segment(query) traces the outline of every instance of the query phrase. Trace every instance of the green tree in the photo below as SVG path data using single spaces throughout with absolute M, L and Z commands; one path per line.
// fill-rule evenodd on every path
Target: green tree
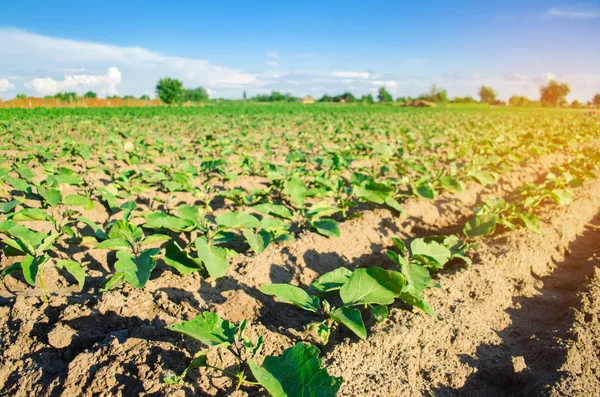
M 479 91 L 480 101 L 482 103 L 491 104 L 495 102 L 496 100 L 496 93 L 491 87 L 484 85 L 482 85 Z
M 136 99 L 133 95 L 126 95 L 121 99 L 125 100 L 129 100 Z
M 363 103 L 369 104 L 373 104 L 375 102 L 373 96 L 370 94 L 366 95 L 363 95 L 360 100 Z
M 143 100 L 150 100 L 150 96 L 146 94 L 145 94 L 139 97 L 141 98 L 138 99 Z
M 574 100 L 571 104 L 571 108 L 578 109 L 582 107 L 581 103 L 577 100 Z
M 326 94 L 325 94 L 317 101 L 320 102 L 332 102 L 332 97 Z
M 595 106 L 600 106 L 600 93 L 596 94 L 595 94 L 593 98 L 592 103 Z
M 436 85 L 434 84 L 433 84 L 428 94 L 422 94 L 419 98 L 419 99 L 426 100 L 431 102 L 446 103 L 448 102 L 448 94 L 446 89 L 438 89 Z
M 247 99 L 247 95 L 246 91 L 243 91 L 243 100 L 246 101 Z
M 207 90 L 201 87 L 199 87 L 195 89 L 188 89 L 184 90 L 184 94 L 183 97 L 184 101 L 199 102 L 201 102 L 208 101 L 209 97 Z
M 381 87 L 378 92 L 378 101 L 383 103 L 388 102 L 393 102 L 393 98 L 391 94 L 383 87 Z
M 97 94 L 96 93 L 92 91 L 89 91 L 85 93 L 83 97 L 86 98 L 97 98 Z
M 160 79 L 156 86 L 156 90 L 157 94 L 161 101 L 167 104 L 179 103 L 183 99 L 184 91 L 182 82 L 176 79 L 164 78 Z
M 540 90 L 541 94 L 540 100 L 543 106 L 554 106 L 563 105 L 566 101 L 566 97 L 570 92 L 570 88 L 567 83 L 562 83 L 555 80 L 551 80 L 546 86 L 542 86 Z
M 514 95 L 509 98 L 509 104 L 512 106 L 526 106 L 530 104 L 530 100 L 527 97 L 523 96 Z
M 25 94 L 17 94 L 16 97 L 16 99 L 26 99 L 27 97 L 27 95 Z

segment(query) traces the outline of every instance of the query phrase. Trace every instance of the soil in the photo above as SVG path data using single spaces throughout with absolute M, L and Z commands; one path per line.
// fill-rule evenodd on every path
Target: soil
M 565 161 L 561 155 L 550 155 L 509 175 L 490 190 L 471 185 L 463 193 L 439 197 L 435 201 L 409 200 L 404 204 L 408 218 L 377 207 L 341 225 L 341 239 L 331 239 L 308 233 L 300 235 L 295 242 L 270 248 L 258 257 L 239 256 L 226 278 L 206 283 L 198 275 L 180 276 L 160 264 L 144 290 L 129 288 L 98 294 L 97 287 L 106 274 L 106 253 L 84 251 L 73 254 L 86 261 L 91 274 L 83 291 L 68 286 L 63 277 L 47 272 L 49 303 L 43 304 L 37 291 L 27 287 L 21 278 L 8 278 L 0 291 L 0 363 L 0 394 L 15 396 L 122 396 L 264 395 L 250 386 L 234 393 L 232 381 L 215 373 L 192 371 L 180 386 L 166 386 L 161 380 L 165 371 L 182 372 L 193 354 L 202 348 L 199 343 L 165 329 L 166 325 L 192 318 L 207 309 L 231 321 L 250 320 L 249 336 L 263 335 L 267 338 L 261 356 L 276 354 L 300 340 L 317 341 L 302 327 L 314 318 L 304 312 L 277 302 L 257 291 L 260 286 L 273 282 L 288 282 L 305 287 L 321 274 L 337 267 L 391 266 L 384 253 L 394 236 L 407 239 L 441 233 L 458 233 L 475 206 L 490 195 L 508 196 L 521 183 L 536 180 L 549 165 Z M 600 178 L 577 188 L 575 201 L 563 207 L 546 206 L 542 215 L 542 234 L 520 229 L 482 240 L 471 265 L 456 263 L 434 277 L 442 288 L 431 290 L 426 297 L 439 316 L 437 320 L 399 304 L 392 306 L 389 318 L 379 325 L 368 324 L 369 338 L 363 342 L 344 329 L 337 329 L 321 353 L 331 375 L 344 377 L 340 396 L 468 396 L 600 395 Z M 232 358 L 208 350 L 209 360 L 224 368 L 233 363 Z

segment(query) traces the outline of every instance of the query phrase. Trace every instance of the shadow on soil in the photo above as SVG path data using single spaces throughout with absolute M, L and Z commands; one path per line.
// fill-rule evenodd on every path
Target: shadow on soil
M 542 279 L 544 285 L 534 297 L 513 297 L 513 308 L 507 310 L 511 318 L 511 325 L 497 332 L 503 342 L 498 345 L 483 344 L 478 347 L 475 357 L 464 355 L 461 360 L 476 370 L 459 389 L 443 386 L 433 389 L 432 396 L 539 396 L 548 395 L 550 389 L 562 376 L 560 369 L 566 358 L 568 333 L 574 319 L 573 312 L 580 305 L 578 294 L 585 286 L 586 280 L 593 274 L 594 266 L 600 266 L 598 261 L 592 263 L 588 260 L 600 246 L 600 214 L 598 214 L 587 227 L 584 233 L 569 245 L 569 256 L 561 263 L 557 263 L 553 273 Z

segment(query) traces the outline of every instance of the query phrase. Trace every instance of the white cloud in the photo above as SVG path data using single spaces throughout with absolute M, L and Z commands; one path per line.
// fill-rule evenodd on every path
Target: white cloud
M 122 83 L 119 87 L 122 93 L 139 95 L 149 88 L 153 89 L 158 79 L 167 76 L 180 79 L 189 87 L 201 86 L 216 88 L 240 88 L 261 86 L 257 73 L 248 73 L 232 68 L 215 65 L 205 60 L 170 56 L 138 47 L 125 47 L 44 36 L 17 29 L 0 29 L 0 50 L 3 56 L 0 66 L 0 75 L 13 75 L 16 71 L 27 80 L 33 80 L 28 84 L 32 89 L 53 90 L 55 85 L 51 80 L 59 82 L 64 78 L 64 84 L 73 84 L 79 80 L 69 78 L 73 73 L 66 76 L 57 74 L 57 70 L 85 69 L 90 77 L 101 74 L 110 67 L 116 67 L 122 73 Z M 40 71 L 40 64 L 45 68 Z
M 281 59 L 280 55 L 277 52 L 273 51 L 269 51 L 266 53 L 267 57 L 274 59 L 278 59 L 277 60 Z
M 118 95 L 117 85 L 121 82 L 121 73 L 117 67 L 110 67 L 105 75 L 71 75 L 67 76 L 60 82 L 49 77 L 43 78 L 36 78 L 25 84 L 26 87 L 35 90 L 36 94 L 43 96 L 48 95 L 53 95 L 59 92 L 67 92 L 72 91 L 80 93 L 90 90 L 97 91 L 102 95 Z
M 600 17 L 600 9 L 585 9 L 577 8 L 565 9 L 555 8 L 551 8 L 546 11 L 545 17 L 549 18 L 554 17 L 560 17 L 574 19 L 591 19 Z
M 278 62 L 274 60 L 269 60 L 271 61 L 267 61 L 266 64 L 272 67 L 278 67 L 279 65 L 279 63 Z
M 557 78 L 557 76 L 550 72 L 545 72 L 547 73 L 543 73 L 537 76 L 534 80 L 535 81 L 539 83 L 546 83 L 552 80 L 556 80 Z
M 10 83 L 8 79 L 3 78 L 1 79 L 0 80 L 0 92 L 5 92 L 14 90 L 15 88 L 14 84 Z
M 379 86 L 383 86 L 386 88 L 391 89 L 395 89 L 398 87 L 398 83 L 396 81 L 392 80 L 385 80 L 387 81 L 379 80 L 370 81 L 370 83 L 373 85 Z
M 511 81 L 528 81 L 529 79 L 528 77 L 522 74 L 515 72 L 508 74 L 505 76 L 506 80 Z
M 336 77 L 347 78 L 356 79 L 360 78 L 365 79 L 369 79 L 371 75 L 367 72 L 345 71 L 335 71 L 330 73 L 331 76 Z

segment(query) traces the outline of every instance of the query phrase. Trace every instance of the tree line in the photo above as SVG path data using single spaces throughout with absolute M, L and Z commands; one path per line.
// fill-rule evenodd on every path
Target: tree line
M 450 100 L 446 89 L 440 89 L 434 84 L 429 91 L 415 98 L 409 97 L 400 97 L 394 98 L 385 87 L 380 87 L 376 96 L 369 94 L 357 97 L 348 91 L 338 95 L 333 96 L 326 94 L 319 98 L 316 102 L 353 103 L 359 103 L 372 104 L 376 102 L 383 103 L 406 103 L 416 100 L 420 100 L 435 103 L 475 104 L 479 103 L 493 105 L 505 105 L 506 103 L 498 99 L 496 91 L 490 86 L 482 85 L 479 90 L 479 101 L 470 96 L 452 98 Z M 546 85 L 541 87 L 539 100 L 533 100 L 524 96 L 514 95 L 509 98 L 508 104 L 512 106 L 534 106 L 563 107 L 570 106 L 574 108 L 589 107 L 593 106 L 600 107 L 600 93 L 595 95 L 590 102 L 584 103 L 574 100 L 569 104 L 566 98 L 571 89 L 567 83 L 551 80 Z M 184 102 L 205 102 L 209 100 L 208 91 L 204 88 L 185 89 L 180 79 L 164 78 L 159 80 L 156 86 L 156 94 L 164 104 L 176 104 Z M 259 94 L 249 98 L 244 90 L 243 99 L 258 102 L 299 102 L 302 98 L 293 96 L 289 93 L 284 94 L 278 91 L 273 91 L 269 94 Z M 74 92 L 64 92 L 43 98 L 71 102 L 76 101 L 80 96 Z M 139 99 L 128 94 L 122 97 L 116 96 L 107 96 L 107 99 Z M 97 94 L 89 90 L 82 98 L 97 98 Z M 139 100 L 150 100 L 149 95 L 142 95 Z M 19 94 L 16 99 L 24 99 L 27 95 Z

